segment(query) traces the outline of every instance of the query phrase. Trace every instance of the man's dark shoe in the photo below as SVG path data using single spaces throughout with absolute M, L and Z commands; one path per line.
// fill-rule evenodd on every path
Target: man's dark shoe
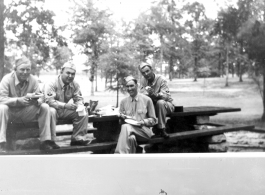
M 73 146 L 86 146 L 90 144 L 91 142 L 91 140 L 78 140 L 74 141 L 72 140 L 70 145 Z
M 136 153 L 143 153 L 143 148 L 139 146 L 137 146 L 136 149 Z
M 160 132 L 161 137 L 165 138 L 166 139 L 170 138 L 169 137 L 169 135 L 167 134 L 165 129 L 161 129 Z
M 6 142 L 1 142 L 0 145 L 0 152 L 6 152 Z
M 50 140 L 46 140 L 42 142 L 41 141 L 39 149 L 42 150 L 52 150 L 53 148 L 53 147 L 50 142 L 52 141 Z
M 53 149 L 60 149 L 60 146 L 55 143 L 54 141 L 50 140 L 50 145 L 51 145 Z

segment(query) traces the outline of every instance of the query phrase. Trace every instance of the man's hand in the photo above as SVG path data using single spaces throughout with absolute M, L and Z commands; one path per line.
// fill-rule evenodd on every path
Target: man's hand
M 126 115 L 125 115 L 121 113 L 120 114 L 120 118 L 124 119 L 122 120 L 126 119 Z
M 25 96 L 21 97 L 19 97 L 18 96 L 17 101 L 20 106 L 27 106 L 31 105 L 32 101 L 31 99 Z
M 77 105 L 76 105 L 72 103 L 66 103 L 64 107 L 65 109 L 72 110 L 76 110 L 77 109 Z
M 137 122 L 142 126 L 146 125 L 145 124 L 144 120 L 139 121 Z
M 146 87 L 146 90 L 150 96 L 154 95 L 154 89 L 153 89 L 150 87 Z

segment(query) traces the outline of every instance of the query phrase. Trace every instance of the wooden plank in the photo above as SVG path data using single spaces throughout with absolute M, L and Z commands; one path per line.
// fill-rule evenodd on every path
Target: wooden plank
M 63 147 L 59 149 L 43 151 L 37 149 L 33 150 L 10 151 L 5 153 L 1 152 L 0 151 L 0 155 L 47 155 L 62 154 L 71 153 L 82 152 L 93 151 L 106 150 L 111 149 L 111 148 L 116 146 L 117 142 L 105 142 L 103 143 L 97 143 L 91 144 L 87 146 L 75 146 Z
M 265 133 L 265 129 L 258 127 L 253 128 L 255 129 L 251 129 L 248 131 L 252 132 L 261 133 Z
M 61 130 L 56 132 L 56 136 L 68 135 L 72 135 L 73 131 L 74 130 Z M 98 129 L 96 128 L 88 128 L 87 131 L 87 133 L 92 133 Z
M 19 122 L 13 122 L 9 123 L 8 128 L 20 129 L 21 128 L 39 128 L 38 126 L 38 122 L 36 121 L 32 121 L 34 122 L 20 123 L 22 122 L 17 123 Z M 71 124 L 73 123 L 72 120 L 58 120 L 57 123 L 57 125 L 67 124 Z
M 176 133 L 170 134 L 168 139 L 160 138 L 161 137 L 152 139 L 147 143 L 154 143 L 169 142 L 173 140 L 179 140 L 193 138 L 205 136 L 215 135 L 220 134 L 227 132 L 235 131 L 248 130 L 254 129 L 254 126 L 252 125 L 229 125 L 225 126 L 208 129 L 200 130 L 187 131 Z
M 241 109 L 240 108 L 222 107 L 217 107 L 205 106 L 202 106 L 198 107 L 184 107 L 184 108 L 183 112 L 175 112 L 170 115 L 170 117 L 179 116 L 198 116 L 209 115 L 207 116 L 214 115 L 219 113 L 234 112 L 241 111 Z
M 117 115 L 114 115 L 110 116 L 105 116 L 99 117 L 97 116 L 93 117 L 89 117 L 88 121 L 91 122 L 100 122 L 111 121 L 115 121 L 119 120 L 119 117 Z

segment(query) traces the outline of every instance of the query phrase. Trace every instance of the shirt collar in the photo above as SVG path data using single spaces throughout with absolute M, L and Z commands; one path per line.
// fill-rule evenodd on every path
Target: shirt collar
M 61 75 L 59 75 L 59 79 L 58 77 L 59 82 L 63 89 L 66 85 L 67 84 L 64 84 L 61 78 Z M 71 87 L 72 87 L 73 83 L 72 82 L 68 85 Z
M 15 86 L 16 86 L 21 83 L 18 78 L 16 72 L 14 70 L 15 80 Z M 27 83 L 29 80 L 29 78 L 27 78 L 26 81 Z
M 147 84 L 148 82 L 151 86 L 154 85 L 157 81 L 159 77 L 158 76 L 158 74 L 157 76 L 154 72 L 154 80 L 151 82 L 153 83 L 149 83 L 147 80 Z
M 132 103 L 134 99 L 136 102 L 137 102 L 139 98 L 138 95 L 138 93 L 133 99 L 131 96 L 131 101 Z

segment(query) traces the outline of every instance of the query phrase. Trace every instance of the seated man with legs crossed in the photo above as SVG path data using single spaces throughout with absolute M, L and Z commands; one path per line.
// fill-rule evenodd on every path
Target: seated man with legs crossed
M 166 116 L 174 111 L 173 98 L 172 100 L 170 92 L 166 81 L 162 76 L 158 75 L 156 75 L 153 71 L 152 66 L 146 63 L 144 63 L 139 66 L 139 69 L 143 77 L 141 81 L 140 92 L 150 97 L 154 103 L 156 115 L 158 119 L 158 123 L 154 129 L 154 133 L 161 136 L 165 138 L 168 138 L 169 136 L 166 132 Z
M 138 94 L 138 86 L 137 81 L 133 76 L 129 76 L 125 78 L 126 84 L 126 89 L 130 96 L 123 99 L 120 104 L 120 111 L 122 119 L 131 118 L 135 120 L 136 125 L 130 124 L 123 124 L 121 127 L 121 131 L 119 136 L 117 145 L 114 153 L 126 154 L 131 153 L 136 153 L 137 141 L 147 141 L 151 138 L 152 134 L 152 130 L 149 128 L 155 125 L 157 121 L 153 104 L 150 98 L 142 94 Z
M 51 127 L 54 133 L 55 132 L 57 119 L 69 119 L 73 121 L 73 132 L 71 138 L 71 146 L 85 146 L 90 144 L 91 140 L 86 139 L 87 130 L 88 124 L 88 117 L 87 113 L 83 114 L 81 117 L 76 110 L 79 106 L 83 107 L 84 105 L 83 98 L 81 93 L 79 84 L 74 80 L 76 72 L 76 68 L 74 64 L 70 61 L 64 64 L 58 77 L 50 83 L 45 85 L 44 90 L 45 97 L 45 101 L 48 103 L 51 108 Z M 71 104 L 71 98 L 74 101 Z
M 33 99 L 26 95 L 29 93 L 39 93 L 40 91 L 38 81 L 31 73 L 31 63 L 29 59 L 23 56 L 15 61 L 15 66 L 14 71 L 4 76 L 0 84 L 0 151 L 6 151 L 6 134 L 7 126 L 9 121 L 17 121 L 23 123 L 38 121 L 39 128 L 40 142 L 41 140 L 40 149 L 43 150 L 56 149 L 60 148 L 54 141 L 55 137 L 50 136 L 54 133 L 50 130 L 50 121 L 51 115 L 49 106 L 45 103 L 43 103 L 41 98 L 37 99 Z

